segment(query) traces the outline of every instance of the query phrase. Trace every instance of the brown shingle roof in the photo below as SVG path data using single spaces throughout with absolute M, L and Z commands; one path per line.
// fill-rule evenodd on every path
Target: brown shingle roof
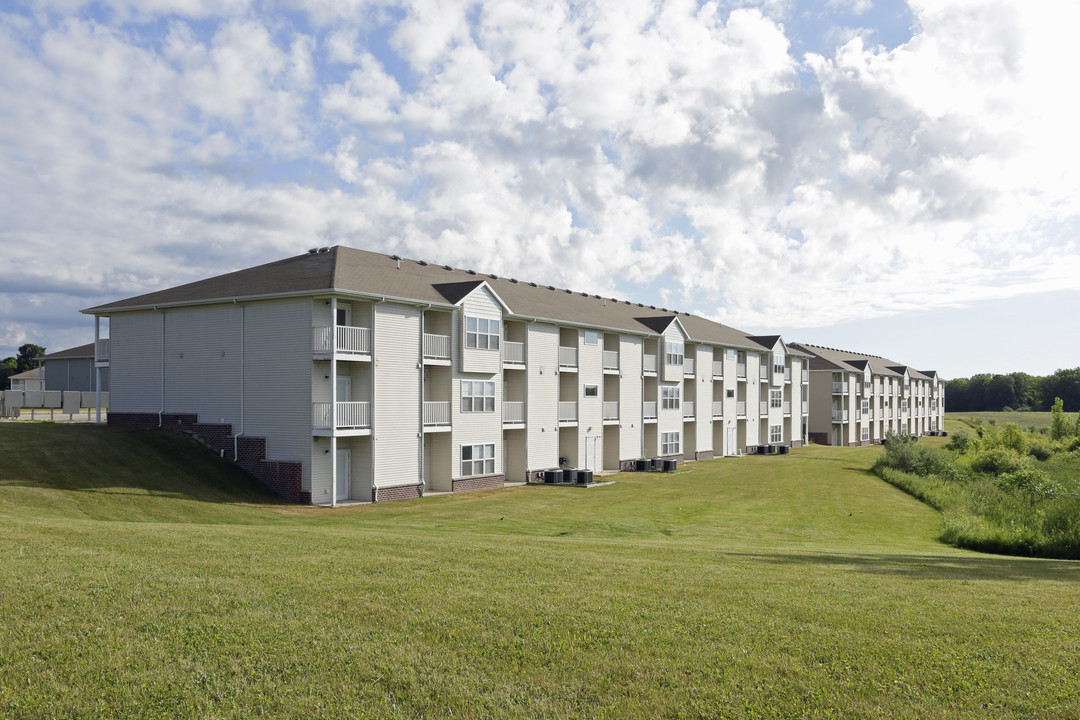
M 80 346 L 47 354 L 34 359 L 41 360 L 94 358 L 94 343 L 89 343 Z

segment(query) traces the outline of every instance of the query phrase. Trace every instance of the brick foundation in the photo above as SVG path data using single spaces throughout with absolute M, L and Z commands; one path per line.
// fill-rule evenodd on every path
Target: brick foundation
M 505 475 L 492 475 L 494 476 L 475 477 L 452 480 L 452 486 L 453 492 L 465 492 L 501 488 L 505 481 Z
M 695 452 L 695 460 L 707 460 L 714 459 L 715 455 L 714 451 L 710 450 L 704 451 Z
M 670 460 L 675 460 L 677 464 L 684 464 L 686 460 L 684 454 L 679 454 L 675 455 L 668 455 L 666 456 L 662 455 L 658 455 L 659 459 Z
M 389 502 L 419 498 L 421 496 L 422 486 L 418 484 L 414 485 L 410 485 L 382 488 L 373 488 L 372 493 L 372 502 Z

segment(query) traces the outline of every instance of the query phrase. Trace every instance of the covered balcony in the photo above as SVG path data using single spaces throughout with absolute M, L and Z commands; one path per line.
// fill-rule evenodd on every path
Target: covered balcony
M 367 327 L 336 325 L 334 326 L 317 326 L 313 328 L 312 352 L 315 359 L 330 359 L 333 355 L 339 360 L 356 360 L 371 361 L 371 329 Z
M 449 335 L 445 335 L 428 333 L 424 333 L 423 338 L 423 356 L 425 364 L 438 364 L 449 365 L 451 358 L 451 339 Z
M 451 422 L 450 401 L 424 401 L 423 406 L 423 423 L 425 432 L 441 432 L 450 430 Z
M 523 425 L 526 421 L 526 416 L 525 403 L 520 401 L 505 401 L 502 403 L 503 415 L 503 425 Z
M 504 341 L 502 344 L 502 360 L 505 365 L 524 366 L 525 362 L 525 346 L 523 342 Z
M 715 419 L 723 417 L 723 401 L 712 401 L 712 417 Z
M 573 371 L 576 372 L 578 367 L 578 349 L 574 347 L 568 347 L 560 346 L 558 350 L 559 366 L 561 370 Z
M 620 367 L 619 356 L 619 351 L 604 350 L 602 354 L 603 371 L 606 373 L 618 373 Z
M 604 423 L 608 423 L 617 424 L 619 421 L 619 403 L 616 401 L 604 401 L 602 409 L 602 418 Z
M 646 422 L 656 422 L 657 418 L 657 405 L 656 401 L 645 401 L 643 404 L 643 417 Z
M 683 401 L 682 406 L 682 412 L 684 421 L 696 421 L 695 405 L 695 401 Z
M 560 401 L 558 404 L 558 421 L 560 425 L 576 425 L 578 418 L 578 410 L 576 401 Z
M 371 403 L 366 401 L 356 402 L 318 402 L 312 403 L 312 424 L 315 435 L 351 435 L 370 434 L 371 422 Z

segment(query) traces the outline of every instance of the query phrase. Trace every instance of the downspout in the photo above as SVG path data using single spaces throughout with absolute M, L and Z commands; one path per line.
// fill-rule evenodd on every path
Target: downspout
M 245 395 L 244 391 L 245 381 L 245 306 L 239 306 L 240 312 L 240 432 L 234 435 L 234 462 L 238 462 L 238 438 L 244 434 L 245 412 Z M 239 305 L 238 300 L 234 298 L 234 304 Z

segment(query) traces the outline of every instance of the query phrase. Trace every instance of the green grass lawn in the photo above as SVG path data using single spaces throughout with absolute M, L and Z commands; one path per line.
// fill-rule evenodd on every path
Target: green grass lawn
M 1031 412 L 947 412 L 946 421 L 956 421 L 971 427 L 972 423 L 963 422 L 967 420 L 981 420 L 985 422 L 993 421 L 996 425 L 1001 426 L 1011 423 L 1025 429 L 1032 427 L 1038 428 L 1050 428 L 1052 414 L 1048 412 Z M 1072 419 L 1076 414 L 1072 414 Z
M 1080 563 L 982 555 L 941 545 L 939 514 L 867 472 L 880 449 L 803 448 L 786 455 L 700 462 L 675 475 L 619 475 L 615 485 L 591 489 L 526 487 L 332 511 L 286 505 L 261 492 L 248 478 L 176 436 L 84 426 L 3 424 L 0 438 L 0 717 L 243 718 L 383 717 L 387 718 L 1014 717 L 1076 718 L 1080 712 Z

